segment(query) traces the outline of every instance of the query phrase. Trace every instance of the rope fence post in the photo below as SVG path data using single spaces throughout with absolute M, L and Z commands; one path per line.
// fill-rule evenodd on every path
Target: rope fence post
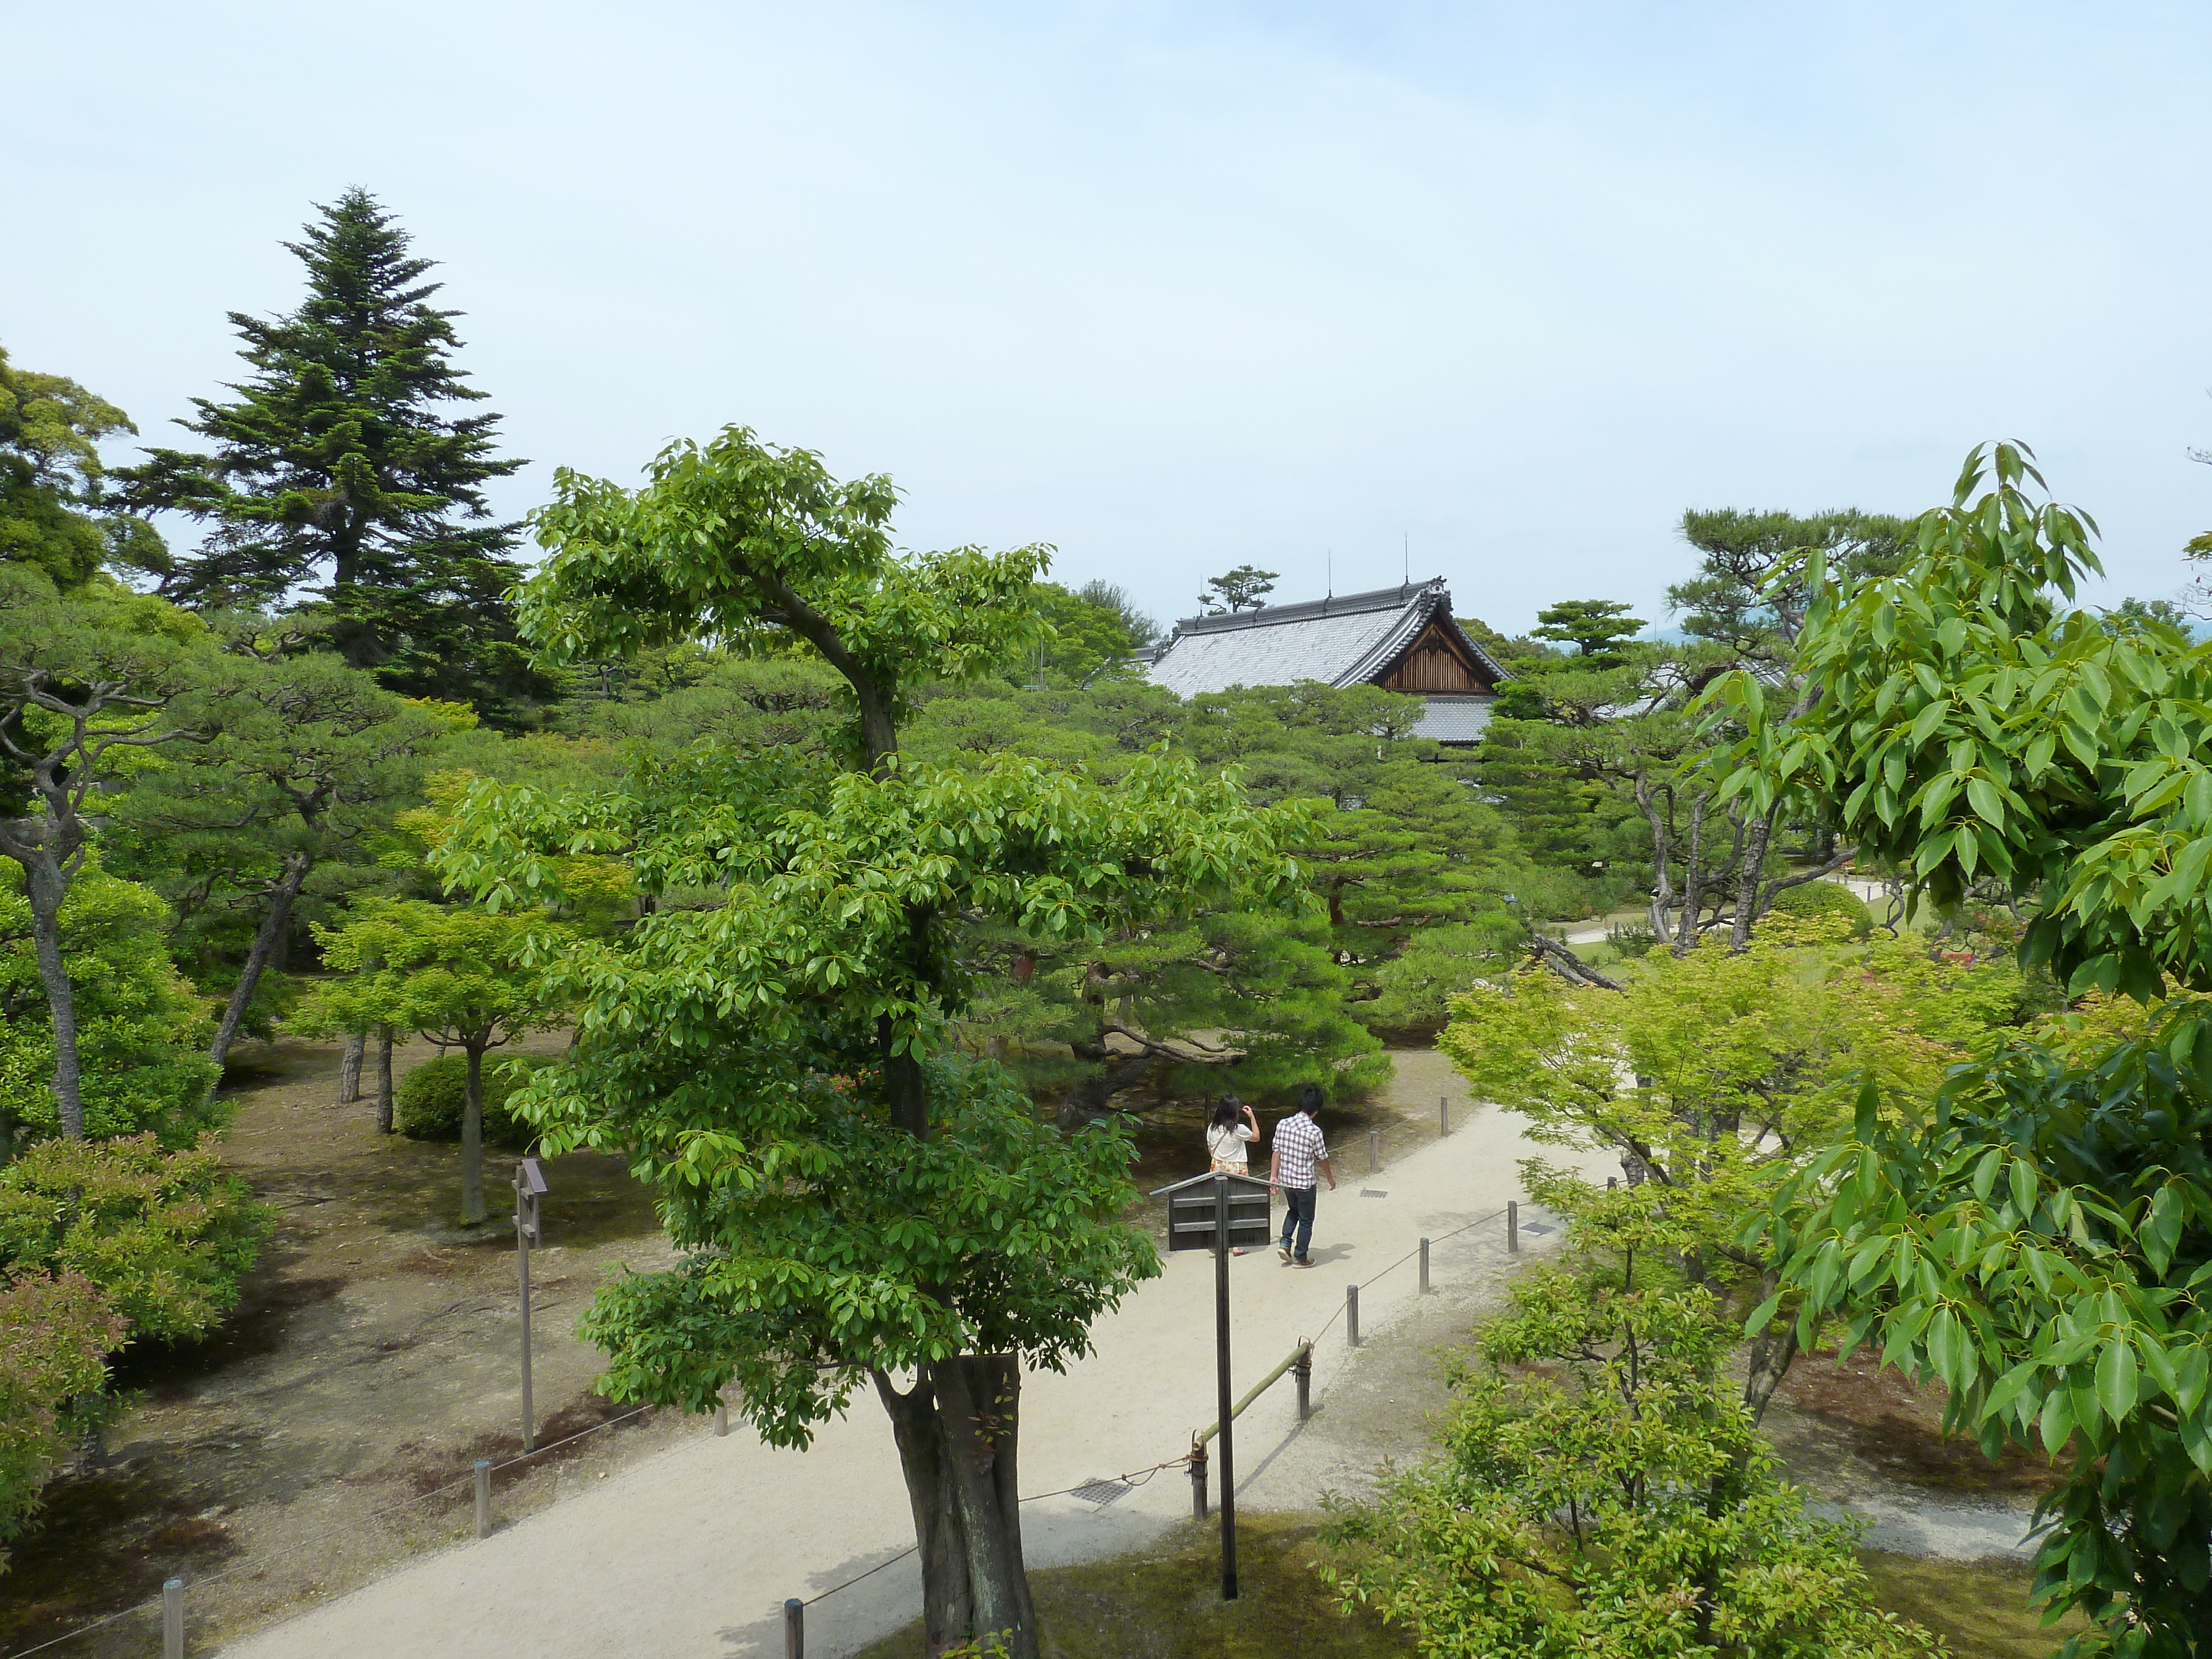
M 1510 1254 L 1517 1254 L 1519 1250 L 1519 1237 L 1517 1207 L 1517 1200 L 1509 1200 L 1506 1212 L 1507 1250 Z
M 479 1540 L 488 1538 L 492 1531 L 491 1493 L 490 1480 L 491 1463 L 487 1460 L 477 1460 L 474 1465 L 475 1536 Z
M 163 1647 L 164 1659 L 183 1659 L 185 1652 L 185 1620 L 183 1596 L 184 1581 L 180 1578 L 170 1578 L 164 1583 L 162 1596 Z
M 1293 1363 L 1291 1369 L 1296 1385 L 1298 1421 L 1304 1423 L 1311 1415 L 1310 1386 L 1312 1371 L 1312 1346 L 1309 1342 L 1303 1345 L 1298 1358 Z
M 804 1633 L 804 1603 L 799 1598 L 789 1598 L 783 1603 L 787 1659 L 804 1659 L 805 1648 Z
M 714 1432 L 717 1437 L 726 1437 L 729 1432 L 729 1422 L 727 1404 L 718 1402 L 714 1416 Z
M 1419 1242 L 1419 1290 L 1422 1295 L 1431 1291 L 1431 1279 L 1430 1239 L 1425 1237 Z
M 1449 1097 L 1440 1097 L 1439 1106 L 1440 1135 L 1446 1135 L 1449 1133 Z
M 1370 1173 L 1379 1172 L 1379 1129 L 1370 1129 Z
M 1194 1444 L 1188 1458 L 1192 1491 L 1193 1515 L 1194 1519 L 1202 1522 L 1208 1517 L 1207 1470 L 1209 1455 L 1204 1444 Z
M 1358 1286 L 1356 1283 L 1346 1286 L 1346 1322 L 1348 1346 L 1354 1347 L 1360 1346 Z

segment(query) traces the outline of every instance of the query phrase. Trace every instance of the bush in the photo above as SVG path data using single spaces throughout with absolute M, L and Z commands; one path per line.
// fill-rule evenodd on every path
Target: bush
M 26 1531 L 38 1506 L 41 1488 L 66 1455 L 74 1439 L 88 1426 L 86 1402 L 100 1393 L 106 1378 L 106 1356 L 125 1340 L 125 1326 L 98 1288 L 79 1274 L 31 1275 L 15 1282 L 0 1282 L 0 1540 L 12 1540 Z M 0 1571 L 7 1565 L 7 1551 L 0 1547 Z
M 1797 917 L 1842 916 L 1851 923 L 1853 939 L 1866 939 L 1874 927 L 1871 910 L 1857 895 L 1841 884 L 1823 879 L 1804 883 L 1776 894 L 1769 907 L 1769 913 Z
M 395 1131 L 411 1139 L 428 1141 L 459 1141 L 465 1102 L 466 1060 L 456 1052 L 415 1066 L 396 1084 L 393 1096 Z M 484 1144 L 526 1150 L 535 1139 L 536 1128 L 513 1117 L 507 1109 L 508 1099 L 542 1060 L 487 1056 L 483 1067 L 483 1131 Z
M 179 1340 L 204 1337 L 239 1300 L 239 1282 L 273 1227 L 274 1211 L 253 1201 L 245 1182 L 224 1172 L 219 1157 L 207 1141 L 191 1150 L 167 1152 L 151 1133 L 106 1142 L 55 1139 L 40 1143 L 0 1170 L 0 1267 L 11 1281 L 31 1274 L 80 1275 L 93 1283 L 136 1337 Z

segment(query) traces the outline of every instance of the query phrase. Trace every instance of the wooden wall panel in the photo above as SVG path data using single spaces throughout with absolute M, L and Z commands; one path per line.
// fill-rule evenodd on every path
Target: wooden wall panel
M 1387 689 L 1411 692 L 1479 693 L 1494 690 L 1476 671 L 1442 629 L 1432 625 L 1418 638 L 1388 675 L 1376 683 Z

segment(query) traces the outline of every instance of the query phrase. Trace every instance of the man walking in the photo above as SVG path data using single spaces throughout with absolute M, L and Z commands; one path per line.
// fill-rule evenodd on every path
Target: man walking
M 1316 1208 L 1316 1168 L 1326 1176 L 1332 1191 L 1337 1184 L 1316 1115 L 1324 1102 L 1320 1087 L 1309 1083 L 1299 1087 L 1297 1110 L 1276 1126 L 1271 1149 L 1271 1185 L 1283 1192 L 1286 1210 L 1278 1254 L 1282 1262 L 1307 1269 L 1314 1265 L 1309 1254 Z

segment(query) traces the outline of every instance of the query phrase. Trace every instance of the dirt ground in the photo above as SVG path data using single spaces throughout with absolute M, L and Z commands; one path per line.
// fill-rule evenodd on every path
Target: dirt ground
M 152 1595 L 173 1575 L 185 1578 L 195 1647 L 368 1578 L 398 1558 L 460 1537 L 472 1524 L 471 1462 L 520 1451 L 520 1322 L 513 1227 L 501 1211 L 514 1154 L 487 1148 L 485 1179 L 494 1220 L 477 1231 L 461 1227 L 459 1148 L 377 1134 L 372 1102 L 337 1106 L 334 1047 L 255 1047 L 231 1079 L 239 1109 L 224 1154 L 282 1218 L 233 1318 L 205 1345 L 128 1351 L 115 1380 L 134 1403 L 106 1436 L 105 1460 L 49 1487 L 43 1528 L 21 1542 L 0 1590 L 0 1652 L 33 1645 Z M 589 1390 L 600 1363 L 574 1336 L 575 1318 L 603 1275 L 625 1263 L 645 1268 L 669 1260 L 647 1198 L 616 1159 L 584 1152 L 549 1163 L 544 1248 L 533 1254 L 534 1392 L 541 1446 L 623 1413 Z M 496 1508 L 504 1517 L 553 1500 L 559 1490 L 701 1425 L 647 1414 L 497 1476 Z M 69 1644 L 67 1659 L 144 1654 L 153 1625 L 132 1616 Z M 399 1054 L 397 1070 L 432 1056 L 420 1043 Z

